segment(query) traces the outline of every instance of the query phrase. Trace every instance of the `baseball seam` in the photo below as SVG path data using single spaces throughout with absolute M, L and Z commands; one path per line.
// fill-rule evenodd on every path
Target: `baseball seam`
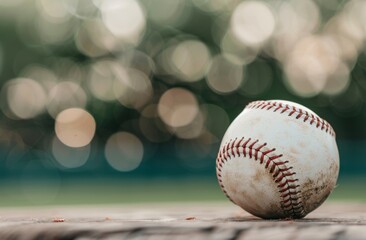
M 290 106 L 290 105 L 278 102 L 272 101 L 274 102 L 262 101 L 256 101 L 249 103 L 246 107 L 246 108 L 257 109 L 269 110 L 273 109 L 273 112 L 278 112 L 282 114 L 288 113 L 288 116 L 296 116 L 296 119 L 302 119 L 304 123 L 305 122 L 310 123 L 308 124 L 312 125 L 315 123 L 315 127 L 320 129 L 333 136 L 335 136 L 335 133 L 333 129 L 330 124 L 323 119 L 305 110 L 303 110 L 294 106 Z
M 234 203 L 235 202 L 229 195 L 225 189 L 222 179 L 222 169 L 226 162 L 233 157 L 248 157 L 257 161 L 268 170 L 277 186 L 281 199 L 280 205 L 285 214 L 295 218 L 300 218 L 304 216 L 305 212 L 298 183 L 298 179 L 295 178 L 296 172 L 292 170 L 293 166 L 288 166 L 289 161 L 282 161 L 283 155 L 281 154 L 277 154 L 275 148 L 268 148 L 267 143 L 260 143 L 258 139 L 254 140 L 255 139 L 241 137 L 241 139 L 236 138 L 223 145 L 219 152 L 216 162 L 216 169 L 218 181 L 221 188 L 225 195 Z

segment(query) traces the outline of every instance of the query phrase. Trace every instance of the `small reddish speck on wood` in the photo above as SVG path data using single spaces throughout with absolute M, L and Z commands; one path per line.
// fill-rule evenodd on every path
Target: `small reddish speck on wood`
M 55 218 L 51 221 L 54 222 L 63 222 L 66 221 L 62 218 Z
M 184 220 L 196 220 L 196 218 L 194 217 L 188 217 Z

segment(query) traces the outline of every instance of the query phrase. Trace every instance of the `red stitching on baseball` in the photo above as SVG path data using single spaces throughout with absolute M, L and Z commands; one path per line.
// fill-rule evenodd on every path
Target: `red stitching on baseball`
M 292 170 L 293 166 L 286 166 L 290 162 L 282 160 L 283 154 L 276 154 L 276 148 L 267 148 L 267 143 L 259 143 L 258 139 L 253 140 L 250 138 L 244 140 L 244 137 L 240 139 L 235 138 L 222 146 L 218 154 L 216 162 L 217 177 L 221 188 L 225 195 L 234 203 L 235 203 L 230 197 L 225 189 L 222 179 L 222 169 L 226 162 L 233 157 L 241 157 L 241 153 L 245 157 L 247 156 L 251 159 L 258 160 L 259 164 L 263 165 L 268 170 L 277 186 L 281 199 L 282 199 L 280 203 L 284 212 L 295 218 L 303 217 L 306 214 L 302 203 L 300 187 L 297 183 L 299 180 L 292 177 L 297 174 Z M 259 104 L 256 106 L 263 106 Z
M 272 101 L 274 102 L 262 101 L 256 101 L 249 103 L 246 107 L 246 108 L 257 109 L 262 109 L 269 110 L 273 108 L 275 108 L 272 112 L 276 112 L 281 109 L 280 114 L 284 114 L 284 113 L 288 112 L 288 116 L 295 116 L 295 119 L 298 119 L 303 118 L 303 122 L 309 122 L 310 125 L 313 125 L 314 121 L 316 124 L 316 128 L 320 128 L 321 130 L 326 132 L 335 137 L 335 133 L 333 129 L 330 124 L 323 119 L 322 119 L 307 111 L 301 109 L 294 106 L 290 106 L 287 104 L 283 104 L 278 102 Z

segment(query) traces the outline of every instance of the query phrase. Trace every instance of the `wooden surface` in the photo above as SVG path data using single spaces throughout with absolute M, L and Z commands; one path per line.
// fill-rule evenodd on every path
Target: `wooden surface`
M 283 240 L 290 239 L 353 239 L 366 239 L 366 205 L 354 203 L 326 203 L 304 219 L 298 220 L 261 220 L 250 215 L 229 203 L 174 203 L 145 205 L 101 206 L 40 207 L 4 208 L 0 209 L 0 239 L 77 239 L 81 240 L 98 239 L 165 239 L 169 240 L 180 239 L 184 240 L 205 239 L 279 239 Z

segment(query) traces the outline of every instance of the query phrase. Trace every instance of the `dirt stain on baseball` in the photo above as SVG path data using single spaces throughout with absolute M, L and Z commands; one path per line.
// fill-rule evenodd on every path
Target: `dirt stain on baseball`
M 256 171 L 256 172 L 253 178 L 254 181 L 260 181 L 263 176 L 262 171 Z
M 305 208 L 306 208 L 306 212 L 308 212 L 312 211 L 318 207 L 325 201 L 332 191 L 333 189 L 333 182 L 332 177 L 329 176 L 329 173 L 320 172 L 318 176 L 316 181 L 309 179 L 305 180 L 305 181 L 302 187 L 302 193 L 301 191 L 302 198 L 306 204 L 304 204 Z M 329 172 L 333 174 L 333 170 Z

